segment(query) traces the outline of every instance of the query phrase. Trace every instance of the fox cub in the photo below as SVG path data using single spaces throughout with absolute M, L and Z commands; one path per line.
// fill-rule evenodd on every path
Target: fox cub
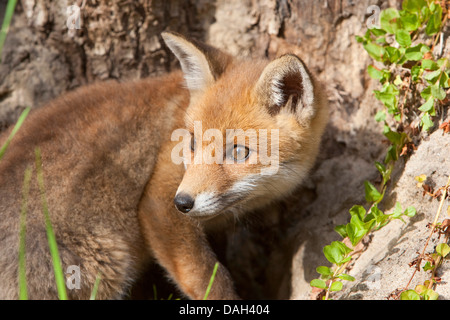
M 270 61 L 242 61 L 216 49 L 174 33 L 164 32 L 161 37 L 179 60 L 182 70 L 157 78 L 127 83 L 106 82 L 83 87 L 62 96 L 30 114 L 0 161 L 0 299 L 18 299 L 18 264 L 20 216 L 22 208 L 26 208 L 26 276 L 29 299 L 57 299 L 58 295 L 48 243 L 43 212 L 43 198 L 46 200 L 57 242 L 62 268 L 66 273 L 71 265 L 78 268 L 78 287 L 67 289 L 68 299 L 88 299 L 97 276 L 101 276 L 97 299 L 116 299 L 125 297 L 130 287 L 152 260 L 159 263 L 182 292 L 191 299 L 203 298 L 217 260 L 205 237 L 205 228 L 219 228 L 227 220 L 281 198 L 295 189 L 306 176 L 316 157 L 328 114 L 326 98 L 320 86 L 299 58 L 291 53 Z M 219 266 L 209 299 L 238 299 L 231 277 L 223 265 Z M 35 152 L 37 146 L 41 152 L 45 192 L 41 193 L 36 177 L 37 171 Z M 26 202 L 22 196 L 25 170 L 30 167 L 33 174 Z M 7 132 L 0 137 L 0 146 L 7 140 Z M 72 281 L 72 273 L 67 272 L 67 281 Z

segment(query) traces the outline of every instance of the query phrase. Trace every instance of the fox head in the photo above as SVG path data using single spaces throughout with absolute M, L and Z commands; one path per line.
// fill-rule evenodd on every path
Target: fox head
M 312 166 L 318 153 L 321 136 L 327 121 L 328 111 L 326 98 L 319 84 L 313 77 L 300 58 L 292 54 L 283 55 L 272 61 L 235 59 L 223 52 L 196 41 L 191 41 L 178 34 L 165 32 L 161 35 L 167 45 L 179 60 L 191 98 L 185 116 L 186 131 L 188 135 L 189 149 L 184 156 L 185 172 L 174 199 L 175 205 L 179 211 L 190 216 L 207 220 L 218 215 L 231 216 L 263 206 L 292 192 L 303 180 Z

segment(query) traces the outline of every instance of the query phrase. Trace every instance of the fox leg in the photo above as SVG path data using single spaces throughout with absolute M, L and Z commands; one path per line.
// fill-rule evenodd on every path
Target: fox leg
M 198 221 L 183 215 L 176 210 L 173 201 L 178 185 L 181 180 L 183 173 L 182 167 L 176 166 L 168 158 L 168 161 L 158 161 L 155 170 L 142 198 L 139 207 L 139 216 L 141 228 L 152 255 L 156 258 L 160 265 L 164 267 L 181 290 L 191 299 L 203 299 L 217 259 L 206 239 L 205 235 Z M 231 278 L 225 267 L 220 264 L 218 268 L 208 299 L 239 299 L 234 290 Z

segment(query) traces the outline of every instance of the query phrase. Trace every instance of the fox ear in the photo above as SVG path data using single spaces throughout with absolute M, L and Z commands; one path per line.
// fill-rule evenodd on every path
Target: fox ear
M 192 92 L 202 91 L 212 84 L 219 78 L 231 61 L 231 56 L 228 55 L 215 48 L 194 40 L 188 40 L 182 36 L 173 32 L 163 32 L 162 37 L 166 44 L 175 55 L 180 62 L 184 75 L 188 89 Z
M 288 54 L 280 57 L 269 63 L 264 69 L 256 85 L 255 89 L 261 103 L 265 105 L 268 111 L 272 116 L 284 111 L 295 113 L 300 123 L 311 120 L 316 111 L 314 105 L 314 85 L 313 80 L 302 60 L 293 54 Z

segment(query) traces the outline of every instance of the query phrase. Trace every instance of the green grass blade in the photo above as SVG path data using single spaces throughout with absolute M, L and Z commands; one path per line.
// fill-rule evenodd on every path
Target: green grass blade
M 56 239 L 51 222 L 49 214 L 47 201 L 46 199 L 44 182 L 42 168 L 42 163 L 40 149 L 38 146 L 35 150 L 37 177 L 42 199 L 42 203 L 45 220 L 48 242 L 53 264 L 56 283 L 58 294 L 60 300 L 67 300 L 67 295 L 65 283 L 65 279 L 61 264 Z
M 15 135 L 19 129 L 22 125 L 29 112 L 32 109 L 29 107 L 27 107 L 22 113 L 19 118 L 17 122 L 7 140 L 0 149 L 0 160 L 1 160 L 8 146 Z
M 28 300 L 27 288 L 26 271 L 25 243 L 26 239 L 26 220 L 28 199 L 29 193 L 32 170 L 31 167 L 28 167 L 25 172 L 23 188 L 22 203 L 20 221 L 19 244 L 19 300 Z
M 0 62 L 1 60 L 1 54 L 6 38 L 12 18 L 17 2 L 17 0 L 9 0 L 6 9 L 5 15 L 0 33 Z
M 96 277 L 96 280 L 90 296 L 90 300 L 95 300 L 98 290 L 99 285 L 101 278 L 101 273 L 99 272 Z
M 213 272 L 211 277 L 204 297 L 203 300 L 207 300 L 208 297 L 213 283 L 216 275 L 219 264 L 217 261 L 214 267 Z

